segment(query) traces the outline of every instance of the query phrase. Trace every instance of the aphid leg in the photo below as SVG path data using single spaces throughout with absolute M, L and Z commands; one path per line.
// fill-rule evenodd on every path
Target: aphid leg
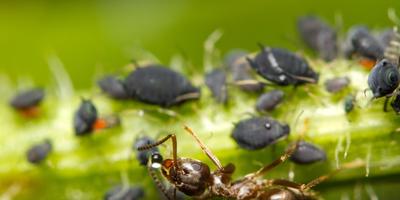
M 185 125 L 184 128 L 196 141 L 198 143 L 202 150 L 210 159 L 218 168 L 220 170 L 224 169 L 221 163 L 217 157 L 212 152 L 198 137 L 194 132 L 192 129 Z
M 389 101 L 389 97 L 386 97 L 384 103 L 383 110 L 384 112 L 388 112 L 387 106 Z
M 188 93 L 177 97 L 174 101 L 174 103 L 179 102 L 180 102 L 193 99 L 198 99 L 200 97 L 200 93 L 198 92 L 190 92 L 192 93 Z
M 177 163 L 177 144 L 176 135 L 174 134 L 170 134 L 158 141 L 153 144 L 146 145 L 141 147 L 138 147 L 137 150 L 141 151 L 148 150 L 152 148 L 160 145 L 167 141 L 167 140 L 171 138 L 173 147 L 173 159 L 174 163 Z M 174 165 L 174 166 L 176 169 L 178 165 Z
M 323 175 L 313 180 L 306 184 L 302 184 L 300 188 L 300 190 L 304 191 L 308 191 L 309 190 L 315 186 L 325 181 L 343 170 L 348 169 L 352 169 L 361 167 L 365 165 L 365 163 L 361 160 L 355 160 L 355 161 L 348 163 L 344 164 L 340 167 L 333 171 L 325 175 Z

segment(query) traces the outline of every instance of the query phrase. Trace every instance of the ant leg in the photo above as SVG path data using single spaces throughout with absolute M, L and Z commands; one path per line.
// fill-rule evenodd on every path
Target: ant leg
M 298 140 L 288 148 L 284 154 L 280 156 L 280 157 L 269 164 L 263 167 L 254 173 L 252 173 L 246 176 L 248 178 L 253 179 L 257 177 L 261 176 L 267 172 L 271 170 L 280 164 L 284 162 L 294 153 L 297 148 L 300 141 L 301 140 Z
M 176 135 L 174 134 L 170 134 L 160 140 L 152 144 L 147 145 L 140 147 L 137 148 L 137 150 L 141 151 L 148 150 L 152 148 L 160 145 L 167 141 L 167 140 L 171 138 L 173 147 L 173 157 L 174 163 L 177 163 L 177 144 Z M 174 167 L 176 168 L 179 166 L 176 164 L 174 164 Z
M 351 169 L 361 167 L 365 165 L 365 163 L 364 162 L 360 160 L 356 160 L 356 161 L 351 162 L 343 165 L 337 169 L 325 175 L 323 175 L 313 180 L 306 184 L 302 184 L 300 188 L 300 190 L 304 191 L 308 191 L 309 190 L 313 187 L 330 178 L 335 175 L 341 171 L 345 169 Z
M 151 164 L 148 164 L 148 169 L 149 173 L 157 187 L 164 195 L 168 200 L 171 200 L 170 196 L 169 195 L 169 194 L 164 185 L 160 180 L 157 175 L 154 171 L 151 166 Z M 177 188 L 174 188 L 174 192 L 176 189 Z M 172 199 L 175 200 L 175 197 Z
M 202 150 L 210 159 L 218 168 L 220 170 L 224 169 L 223 168 L 223 167 L 219 160 L 205 144 L 198 138 L 197 134 L 194 133 L 192 129 L 185 125 L 184 128 L 190 135 L 194 137 L 194 138 L 201 148 Z

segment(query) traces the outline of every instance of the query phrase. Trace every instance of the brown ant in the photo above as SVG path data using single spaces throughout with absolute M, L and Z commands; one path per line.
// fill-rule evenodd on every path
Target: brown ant
M 219 160 L 188 126 L 184 126 L 185 130 L 194 138 L 204 152 L 217 167 L 217 171 L 211 172 L 209 166 L 201 161 L 189 158 L 177 157 L 177 140 L 175 134 L 170 134 L 153 144 L 146 145 L 138 148 L 139 151 L 147 150 L 162 144 L 169 139 L 172 139 L 173 151 L 173 158 L 163 160 L 158 152 L 152 154 L 151 160 L 148 165 L 150 174 L 159 188 L 165 195 L 169 199 L 176 199 L 176 189 L 191 197 L 198 199 L 209 199 L 215 197 L 220 197 L 230 199 L 262 199 L 266 200 L 270 199 L 289 200 L 309 200 L 318 198 L 317 194 L 310 189 L 344 169 L 359 167 L 365 164 L 361 162 L 354 162 L 346 164 L 330 173 L 319 177 L 306 184 L 301 184 L 282 179 L 260 179 L 263 175 L 288 159 L 294 152 L 298 146 L 299 141 L 292 144 L 286 151 L 286 152 L 277 159 L 253 173 L 251 173 L 236 181 L 230 181 L 235 169 L 234 165 L 230 163 L 223 167 Z M 167 192 L 164 186 L 158 178 L 154 169 L 161 167 L 162 174 L 171 184 L 175 186 L 173 194 Z

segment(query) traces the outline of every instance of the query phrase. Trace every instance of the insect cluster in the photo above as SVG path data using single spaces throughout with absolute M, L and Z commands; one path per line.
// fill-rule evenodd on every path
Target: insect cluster
M 338 171 L 326 176 L 322 176 L 306 184 L 299 184 L 289 180 L 273 179 L 262 179 L 261 176 L 284 161 L 289 160 L 296 164 L 305 165 L 323 162 L 328 158 L 324 150 L 301 136 L 294 136 L 298 138 L 288 146 L 284 154 L 259 170 L 235 181 L 231 181 L 235 168 L 233 164 L 222 165 L 218 159 L 188 126 L 184 129 L 190 134 L 217 168 L 214 172 L 204 162 L 190 158 L 178 157 L 177 152 L 178 145 L 176 136 L 171 134 L 159 140 L 145 135 L 136 138 L 132 147 L 138 163 L 148 170 L 159 190 L 168 199 L 193 197 L 204 199 L 219 197 L 234 199 L 285 199 L 289 200 L 306 199 L 314 199 L 318 196 L 310 189 Z M 216 102 L 224 106 L 229 104 L 231 100 L 229 90 L 235 87 L 245 93 L 250 93 L 259 97 L 254 105 L 249 105 L 255 112 L 250 116 L 233 123 L 230 137 L 243 151 L 255 151 L 269 147 L 289 137 L 293 129 L 283 120 L 274 118 L 274 112 L 285 106 L 285 101 L 291 98 L 287 88 L 293 88 L 293 92 L 303 89 L 311 96 L 308 88 L 318 87 L 320 75 L 304 56 L 286 49 L 260 45 L 260 51 L 253 54 L 243 51 L 232 51 L 227 54 L 221 66 L 205 73 L 203 82 Z M 390 30 L 382 32 L 379 36 L 374 36 L 365 26 L 356 26 L 350 29 L 346 40 L 341 44 L 338 40 L 337 31 L 315 16 L 300 17 L 297 24 L 298 31 L 305 44 L 318 53 L 322 60 L 329 62 L 340 56 L 341 49 L 345 57 L 357 60 L 364 64 L 374 63 L 368 79 L 368 84 L 374 98 L 394 96 L 391 105 L 396 112 L 400 113 L 400 97 L 398 93 L 398 87 L 400 83 L 399 63 L 400 47 L 400 36 L 396 31 Z M 107 75 L 98 80 L 97 84 L 102 92 L 116 101 L 135 101 L 160 107 L 173 109 L 190 100 L 195 101 L 201 98 L 201 88 L 192 84 L 191 80 L 184 75 L 165 66 L 153 64 L 138 66 L 127 75 Z M 73 117 L 73 129 L 76 136 L 88 136 L 99 130 L 116 127 L 121 123 L 118 115 L 100 116 L 94 103 L 95 99 L 82 99 Z M 327 78 L 322 87 L 332 96 L 336 95 L 342 98 L 345 112 L 349 113 L 355 108 L 356 100 L 354 95 L 349 92 L 351 81 L 347 76 Z M 32 89 L 18 93 L 10 102 L 10 106 L 25 116 L 37 115 L 37 109 L 45 95 L 43 89 Z M 105 192 L 104 199 L 138 199 L 145 198 L 145 191 L 139 186 L 116 186 Z M 52 151 L 52 143 L 46 139 L 43 143 L 33 145 L 27 152 L 26 157 L 31 164 L 41 164 Z M 160 152 L 159 146 L 170 140 L 172 141 L 173 157 L 164 159 Z M 163 176 L 172 185 L 167 189 L 159 176 Z M 357 165 L 344 166 L 338 170 L 359 166 Z M 161 175 L 156 174 L 161 170 Z

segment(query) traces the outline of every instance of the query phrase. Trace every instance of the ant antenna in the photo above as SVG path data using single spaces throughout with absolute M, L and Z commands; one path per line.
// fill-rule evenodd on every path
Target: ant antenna
M 195 134 L 193 130 L 187 126 L 185 125 L 184 124 L 184 129 L 192 136 L 193 136 L 197 143 L 198 143 L 202 150 L 211 160 L 218 168 L 219 170 L 223 169 L 222 165 L 219 160 L 205 144 L 198 138 L 197 134 Z

